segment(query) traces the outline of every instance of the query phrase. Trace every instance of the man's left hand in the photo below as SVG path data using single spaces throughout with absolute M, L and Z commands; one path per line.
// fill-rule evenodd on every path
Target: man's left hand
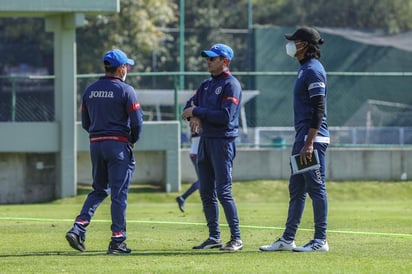
M 182 114 L 182 119 L 187 120 L 189 118 L 193 117 L 193 111 L 196 106 L 192 101 L 191 103 L 191 107 L 185 109 Z
M 192 107 L 187 108 L 183 111 L 182 115 L 182 119 L 187 120 L 189 118 L 193 117 L 193 109 L 196 108 L 192 106 Z

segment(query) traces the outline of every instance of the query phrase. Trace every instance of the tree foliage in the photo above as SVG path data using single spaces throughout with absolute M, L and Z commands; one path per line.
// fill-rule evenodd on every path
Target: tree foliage
M 93 16 L 87 17 L 87 21 L 85 26 L 77 30 L 79 69 L 79 73 L 88 73 L 102 70 L 101 58 L 105 51 L 114 48 L 120 48 L 137 61 L 137 69 L 141 71 L 150 70 L 151 63 L 150 56 L 154 51 L 162 51 L 162 43 L 172 38 L 161 29 L 177 21 L 176 12 L 177 7 L 173 2 L 166 0 L 121 0 L 121 10 L 119 14 Z
M 248 17 L 250 11 L 252 16 L 252 23 L 254 27 L 264 25 L 293 26 L 308 25 L 322 27 L 352 28 L 360 30 L 378 30 L 388 33 L 396 33 L 412 29 L 412 1 L 396 0 L 315 0 L 310 1 L 304 0 L 250 0 L 252 4 L 252 10 L 248 9 L 249 0 L 234 1 L 230 0 L 212 0 L 208 1 L 192 0 L 185 0 L 185 23 L 186 27 L 185 38 L 185 48 L 186 52 L 185 69 L 189 71 L 198 71 L 204 69 L 204 65 L 199 57 L 200 51 L 208 47 L 215 42 L 222 42 L 232 46 L 235 51 L 235 56 L 232 67 L 239 70 L 247 70 L 254 69 L 249 66 L 248 55 L 250 55 L 248 43 L 251 38 L 248 34 Z M 175 46 L 179 43 L 175 35 Z M 175 4 L 179 4 L 180 0 L 174 0 Z M 176 66 L 168 69 L 177 70 Z
M 255 24 L 270 24 L 286 26 L 303 25 L 310 25 L 322 27 L 330 27 L 349 28 L 365 30 L 379 29 L 388 33 L 397 33 L 412 29 L 412 1 L 406 0 L 316 0 L 309 1 L 303 0 L 254 0 L 254 6 Z
M 184 60 L 179 60 L 179 8 L 180 0 L 120 0 L 121 13 L 110 15 L 87 16 L 86 26 L 77 29 L 78 73 L 86 73 L 101 72 L 101 58 L 105 51 L 112 48 L 121 48 L 137 61 L 136 71 L 179 71 L 179 61 L 184 62 L 185 71 L 203 71 L 207 68 L 199 55 L 201 50 L 209 48 L 215 42 L 228 43 L 235 51 L 235 56 L 231 66 L 236 70 L 252 70 L 248 62 L 250 35 L 248 35 L 249 1 L 253 4 L 253 23 L 255 27 L 262 25 L 292 26 L 307 25 L 326 27 L 351 28 L 361 30 L 379 29 L 388 33 L 397 33 L 410 30 L 412 26 L 412 1 L 408 0 L 258 0 L 185 0 L 184 18 L 185 22 Z M 23 54 L 19 54 L 17 49 L 25 45 L 26 53 L 29 45 L 42 50 L 40 55 L 31 54 L 33 60 L 26 60 L 32 64 L 45 63 L 51 66 L 52 41 L 49 34 L 45 33 L 43 19 L 27 18 L 1 18 L 0 23 L 0 48 L 8 63 L 22 62 Z M 14 54 L 7 54 L 15 49 Z
M 244 55 L 240 53 L 245 51 L 247 34 L 247 4 L 247 0 L 237 1 L 226 1 L 212 0 L 208 1 L 194 0 L 192 1 L 186 1 L 185 20 L 186 30 L 185 49 L 187 49 L 187 57 L 186 70 L 201 71 L 205 69 L 204 61 L 200 57 L 200 52 L 205 49 L 209 49 L 213 44 L 218 42 L 227 44 L 235 50 L 235 53 L 233 65 L 240 67 L 244 67 Z

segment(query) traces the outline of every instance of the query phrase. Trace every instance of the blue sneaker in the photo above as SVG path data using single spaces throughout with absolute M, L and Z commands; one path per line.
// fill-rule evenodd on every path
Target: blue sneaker
M 241 240 L 235 240 L 233 239 L 226 243 L 225 247 L 222 247 L 221 250 L 228 251 L 237 251 L 242 249 L 243 248 L 243 244 Z
M 129 254 L 131 253 L 131 249 L 127 248 L 127 246 L 125 242 L 118 243 L 113 241 L 111 241 L 108 248 L 107 254 L 117 254 L 115 255 L 124 254 Z
M 70 232 L 70 231 L 66 233 L 66 239 L 69 243 L 72 248 L 80 251 L 81 252 L 87 251 L 86 250 L 84 243 L 84 240 L 79 237 L 78 235 L 73 232 Z
M 220 248 L 222 247 L 222 243 L 221 239 L 217 239 L 212 237 L 209 237 L 208 239 L 201 244 L 197 246 L 193 246 L 193 249 L 205 249 Z
M 308 243 L 302 247 L 297 247 L 292 250 L 295 252 L 312 252 L 316 251 L 321 252 L 328 252 L 329 250 L 329 246 L 327 241 L 325 240 L 321 240 L 316 239 L 312 240 Z
M 183 197 L 179 196 L 176 198 L 176 202 L 178 203 L 178 206 L 181 212 L 184 212 L 184 208 L 185 200 L 184 201 Z

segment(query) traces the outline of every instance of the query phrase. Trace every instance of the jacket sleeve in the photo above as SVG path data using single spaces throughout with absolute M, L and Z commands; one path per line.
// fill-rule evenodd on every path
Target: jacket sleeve
M 196 106 L 198 105 L 198 90 L 196 90 L 192 97 L 189 98 L 186 103 L 184 109 L 186 109 L 192 106 L 192 104 Z M 190 118 L 187 118 L 187 121 L 190 121 Z
M 82 127 L 82 128 L 88 132 L 89 132 L 90 122 L 91 124 L 90 119 L 86 104 L 84 98 L 82 100 L 81 109 Z
M 137 98 L 136 92 L 131 87 L 131 91 L 128 94 L 127 107 L 130 120 L 130 135 L 129 139 L 130 143 L 136 143 L 139 139 L 142 131 L 143 123 L 143 112 L 140 104 Z

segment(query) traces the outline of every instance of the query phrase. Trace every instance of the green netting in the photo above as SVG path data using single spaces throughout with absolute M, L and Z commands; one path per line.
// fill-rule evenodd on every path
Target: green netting
M 330 75 L 329 72 L 412 72 L 412 52 L 385 46 L 375 46 L 352 41 L 337 35 L 322 34 L 326 41 L 322 48 L 322 61 L 328 73 L 328 84 L 329 88 L 328 101 L 328 120 L 330 126 L 343 126 L 369 99 L 389 102 L 400 103 L 412 105 L 412 78 L 410 74 L 404 76 L 397 74 L 390 76 L 383 74 L 377 75 Z M 256 88 L 261 92 L 256 101 L 256 117 L 254 117 L 255 126 L 291 126 L 293 122 L 292 103 L 292 92 L 295 76 L 257 76 L 256 81 Z M 298 62 L 286 55 L 284 34 L 293 32 L 294 28 L 259 28 L 255 30 L 255 71 L 297 72 L 299 66 Z M 412 119 L 404 119 L 403 110 L 399 109 L 396 111 L 392 111 L 392 115 L 383 126 L 412 126 Z

